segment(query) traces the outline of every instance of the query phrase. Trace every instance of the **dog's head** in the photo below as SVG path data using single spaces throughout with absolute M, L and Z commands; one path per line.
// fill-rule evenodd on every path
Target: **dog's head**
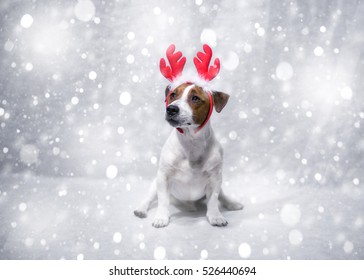
M 197 126 L 196 132 L 200 130 L 208 121 L 214 108 L 219 113 L 225 106 L 229 98 L 227 94 L 207 89 L 199 83 L 193 83 L 189 82 L 177 83 L 176 82 L 182 74 L 186 59 L 180 51 L 175 52 L 175 47 L 172 43 L 167 49 L 166 54 L 170 66 L 169 67 L 163 57 L 160 61 L 160 70 L 163 75 L 174 84 L 167 87 L 165 92 L 166 96 L 166 120 L 174 127 L 178 128 L 179 131 L 183 133 L 182 128 L 190 126 Z M 199 79 L 205 83 L 210 81 L 216 77 L 220 69 L 220 62 L 218 58 L 215 59 L 213 64 L 209 67 L 212 56 L 212 49 L 207 45 L 203 45 L 204 52 L 198 52 L 194 60 Z
M 213 106 L 218 113 L 220 113 L 227 103 L 229 98 L 228 94 L 221 92 L 204 90 L 201 86 L 189 83 L 184 83 L 173 89 L 169 86 L 166 89 L 166 112 L 165 117 L 171 126 L 181 128 L 189 126 L 201 126 L 210 116 Z

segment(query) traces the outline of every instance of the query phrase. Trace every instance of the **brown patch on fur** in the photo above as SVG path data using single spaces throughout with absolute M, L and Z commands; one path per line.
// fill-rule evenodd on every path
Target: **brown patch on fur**
M 213 94 L 213 98 L 215 109 L 218 113 L 220 113 L 227 103 L 230 96 L 228 94 L 221 92 L 214 91 Z
M 175 97 L 170 96 L 173 94 L 169 94 L 168 99 L 168 104 L 171 104 L 172 102 L 181 98 L 186 87 L 190 85 L 186 83 L 183 84 L 174 89 L 173 92 L 176 93 Z M 168 93 L 167 94 L 168 96 Z
M 188 103 L 190 106 L 192 110 L 193 114 L 193 120 L 195 124 L 200 125 L 205 121 L 209 112 L 210 107 L 208 94 L 200 87 L 198 86 L 194 86 L 190 91 L 188 95 Z M 199 98 L 198 102 L 193 102 L 193 96 L 195 96 Z

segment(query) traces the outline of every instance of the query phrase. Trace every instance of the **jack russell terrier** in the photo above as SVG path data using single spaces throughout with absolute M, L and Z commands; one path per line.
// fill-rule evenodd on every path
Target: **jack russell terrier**
M 221 145 L 217 140 L 210 125 L 209 120 L 214 107 L 219 114 L 227 103 L 230 96 L 224 93 L 210 90 L 198 83 L 185 82 L 181 83 L 176 82 L 181 74 L 186 61 L 181 52 L 174 53 L 175 47 L 172 43 L 166 53 L 170 66 L 166 66 L 166 61 L 162 58 L 160 62 L 160 70 L 165 77 L 173 83 L 166 88 L 166 109 L 165 118 L 170 125 L 176 128 L 170 135 L 162 149 L 157 175 L 152 183 L 149 193 L 138 209 L 134 211 L 135 215 L 141 218 L 145 218 L 151 203 L 157 198 L 158 204 L 153 226 L 157 228 L 164 227 L 169 224 L 169 213 L 170 195 L 181 201 L 196 201 L 202 198 L 207 197 L 207 219 L 212 226 L 226 226 L 228 223 L 219 210 L 219 201 L 227 210 L 242 210 L 243 205 L 227 196 L 221 189 L 222 177 L 223 151 Z M 203 45 L 204 53 L 199 52 L 193 60 L 200 78 L 205 82 L 212 80 L 218 73 L 220 68 L 220 60 L 215 58 L 214 64 L 209 67 L 212 51 L 208 45 Z

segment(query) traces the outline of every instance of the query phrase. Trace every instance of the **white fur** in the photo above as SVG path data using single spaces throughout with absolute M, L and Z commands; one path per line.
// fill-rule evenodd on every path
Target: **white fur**
M 207 200 L 207 218 L 211 225 L 218 226 L 223 226 L 227 225 L 227 221 L 222 215 L 219 209 L 219 199 L 227 209 L 232 210 L 242 209 L 243 205 L 226 196 L 221 190 L 222 176 L 223 151 L 221 146 L 214 134 L 209 122 L 197 133 L 195 133 L 197 125 L 191 125 L 184 128 L 184 134 L 178 132 L 174 129 L 164 145 L 161 153 L 157 175 L 151 186 L 148 196 L 142 203 L 138 209 L 134 211 L 135 215 L 141 217 L 146 217 L 148 208 L 153 200 L 158 197 L 158 206 L 155 218 L 153 224 L 156 227 L 163 227 L 168 225 L 169 221 L 169 213 L 170 195 L 182 201 L 194 201 L 202 198 L 206 196 Z M 181 98 L 171 103 L 179 106 L 181 115 L 192 118 L 192 111 L 187 102 L 187 95 L 194 85 L 186 87 Z
M 193 72 L 189 73 L 188 71 L 184 71 L 187 73 L 184 73 L 180 76 L 175 79 L 171 84 L 171 88 L 175 88 L 187 81 L 202 88 L 206 91 L 212 91 L 212 88 L 214 84 L 215 80 L 213 81 L 208 81 L 198 76 Z M 218 79 L 218 78 L 219 77 L 215 78 Z

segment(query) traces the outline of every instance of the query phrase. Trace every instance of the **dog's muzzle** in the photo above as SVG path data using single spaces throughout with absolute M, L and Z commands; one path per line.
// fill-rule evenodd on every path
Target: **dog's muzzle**
M 178 106 L 172 105 L 168 105 L 166 109 L 166 119 L 171 126 L 175 127 L 179 126 L 180 122 L 176 119 L 178 116 L 180 111 Z
M 180 113 L 179 115 L 180 110 L 178 106 L 174 105 L 168 105 L 166 109 L 166 119 L 169 124 L 174 127 L 178 127 L 182 125 L 183 123 L 180 119 Z
M 174 105 L 169 105 L 166 109 L 166 111 L 167 117 L 171 118 L 175 116 L 179 113 L 179 107 Z

